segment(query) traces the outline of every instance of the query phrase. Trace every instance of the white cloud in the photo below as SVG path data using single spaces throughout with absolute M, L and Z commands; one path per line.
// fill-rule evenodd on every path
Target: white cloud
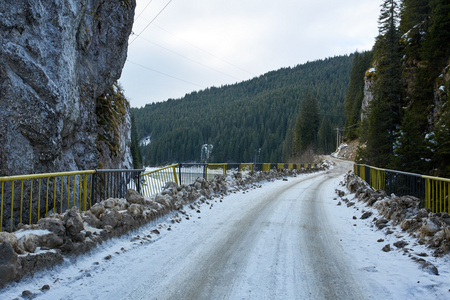
M 179 98 L 192 91 L 208 87 L 229 84 L 248 79 L 266 72 L 336 55 L 349 54 L 357 50 L 369 50 L 373 45 L 377 30 L 377 22 L 381 0 L 349 0 L 345 1 L 325 0 L 308 1 L 290 0 L 271 1 L 263 0 L 194 0 L 172 1 L 152 24 L 148 24 L 170 0 L 153 0 L 142 13 L 149 0 L 138 0 L 136 15 L 142 14 L 135 22 L 133 30 L 137 35 L 147 26 L 138 38 L 134 36 L 130 37 L 128 59 L 147 68 L 126 63 L 120 81 L 124 87 L 126 96 L 131 100 L 131 105 L 137 107 L 156 101 L 163 101 L 169 98 Z M 171 76 L 167 76 L 145 69 L 150 68 Z

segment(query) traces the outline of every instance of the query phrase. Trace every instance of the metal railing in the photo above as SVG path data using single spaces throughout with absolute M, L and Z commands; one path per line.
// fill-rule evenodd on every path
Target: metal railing
M 90 200 L 89 205 L 92 205 L 104 199 L 113 198 L 124 198 L 127 190 L 132 188 L 139 192 L 141 191 L 141 175 L 146 169 L 127 170 L 125 169 L 98 169 L 93 175 L 93 181 Z
M 41 174 L 0 177 L 1 186 L 0 213 L 0 231 L 3 231 L 3 226 L 7 226 L 11 232 L 15 224 L 14 219 L 18 223 L 31 224 L 38 221 L 42 216 L 46 216 L 50 213 L 62 212 L 66 209 L 72 206 L 77 206 L 86 209 L 88 196 L 89 198 L 91 194 L 92 174 L 96 171 L 84 171 L 53 173 L 45 173 Z M 9 224 L 4 223 L 5 219 L 10 219 Z M 3 218 L 6 214 L 7 218 Z
M 190 184 L 200 177 L 209 180 L 213 179 L 217 175 L 223 175 L 232 174 L 237 172 L 256 171 L 263 171 L 268 172 L 273 169 L 314 169 L 318 166 L 315 164 L 306 164 L 260 163 L 256 164 L 252 163 L 208 163 L 210 164 L 202 163 L 185 163 L 181 164 L 178 164 L 178 182 L 181 184 Z
M 450 195 L 450 179 L 436 177 L 386 169 L 378 168 L 366 165 L 354 164 L 354 173 L 364 180 L 375 190 L 384 190 L 388 195 L 393 194 L 400 196 L 409 195 L 417 197 L 421 200 L 421 207 L 429 209 L 433 212 L 446 212 L 450 213 L 450 205 L 449 201 Z
M 52 213 L 61 213 L 75 206 L 81 211 L 87 210 L 96 203 L 107 198 L 124 198 L 126 191 L 131 188 L 136 189 L 141 195 L 148 197 L 162 191 L 167 182 L 174 182 L 178 185 L 185 184 L 190 184 L 200 177 L 210 181 L 217 175 L 226 175 L 238 172 L 257 171 L 269 171 L 273 169 L 311 169 L 317 166 L 313 164 L 270 164 L 266 163 L 258 164 L 247 163 L 237 164 L 176 164 L 144 173 L 144 169 L 132 170 L 94 170 L 10 176 L 0 178 L 1 187 L 0 210 L 0 232 L 6 230 L 13 231 L 20 224 L 36 224 L 40 218 L 46 217 Z
M 84 171 L 49 173 L 0 177 L 1 188 L 0 209 L 0 232 L 6 229 L 12 231 L 19 224 L 33 224 L 52 213 L 61 213 L 75 206 L 84 211 L 105 197 L 124 197 L 127 188 L 140 188 L 140 179 L 138 175 L 144 170 L 88 170 Z
M 450 179 L 445 178 L 441 178 L 423 175 L 422 177 L 425 182 L 425 207 L 430 209 L 434 212 L 444 212 L 450 213 L 450 205 L 449 201 L 450 195 Z
M 170 181 L 175 182 L 178 186 L 178 180 L 176 170 L 178 163 L 173 165 L 169 166 L 156 170 L 144 173 L 140 175 L 140 193 L 144 196 L 148 197 L 154 194 L 161 192 L 166 183 Z

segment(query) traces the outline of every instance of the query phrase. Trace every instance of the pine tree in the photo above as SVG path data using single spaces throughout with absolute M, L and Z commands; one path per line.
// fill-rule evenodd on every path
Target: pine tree
M 308 149 L 316 150 L 317 146 L 317 138 L 319 123 L 319 111 L 318 107 L 317 98 L 311 95 L 307 95 L 303 100 L 301 104 L 301 108 L 297 117 L 296 122 L 294 127 L 293 150 L 294 156 L 298 156 L 301 157 L 303 152 Z
M 374 98 L 369 105 L 369 110 L 366 122 L 367 128 L 363 139 L 366 143 L 366 147 L 361 154 L 366 163 L 380 167 L 386 167 L 390 165 L 393 154 L 393 148 L 395 137 L 401 122 L 402 102 L 402 70 L 400 46 L 400 33 L 398 28 L 399 18 L 399 8 L 398 3 L 394 0 L 386 0 L 382 5 L 379 20 L 379 32 L 374 49 L 376 73 L 374 79 L 374 86 L 373 90 Z
M 329 154 L 335 150 L 335 136 L 329 120 L 327 117 L 323 117 L 318 133 L 318 153 L 323 154 Z
M 445 167 L 450 163 L 447 147 L 441 145 L 449 145 L 445 138 L 449 135 L 440 128 L 446 128 L 445 113 L 445 107 L 444 103 L 439 104 L 435 103 L 435 93 L 436 85 L 443 71 L 447 65 L 450 54 L 450 2 L 437 0 L 429 0 L 416 3 L 405 1 L 402 10 L 402 31 L 405 31 L 406 40 L 404 54 L 405 54 L 406 68 L 405 76 L 408 83 L 407 94 L 409 102 L 406 108 L 401 128 L 402 135 L 397 140 L 395 167 L 399 169 L 412 172 L 439 175 L 448 174 Z

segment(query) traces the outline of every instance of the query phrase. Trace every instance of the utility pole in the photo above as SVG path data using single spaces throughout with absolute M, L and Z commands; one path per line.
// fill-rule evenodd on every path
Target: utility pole
M 336 128 L 337 135 L 336 138 L 336 151 L 338 149 L 339 145 L 339 128 Z
M 340 128 L 336 128 L 337 133 L 336 142 L 336 150 L 338 149 L 341 142 L 342 137 L 341 134 L 341 130 Z

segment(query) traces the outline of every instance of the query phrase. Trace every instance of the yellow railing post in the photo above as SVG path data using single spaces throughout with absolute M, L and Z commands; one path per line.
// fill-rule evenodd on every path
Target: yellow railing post
M 1 199 L 1 207 L 0 211 L 1 209 L 0 218 L 0 232 L 2 232 L 3 216 L 3 203 L 4 187 L 4 182 L 2 182 Z
M 179 185 L 177 176 L 176 169 L 177 165 L 173 165 L 173 173 L 175 181 L 177 185 L 178 187 Z
M 22 219 L 23 203 L 23 187 L 24 183 L 22 179 L 21 184 L 21 190 L 20 205 L 20 223 L 22 223 Z
M 49 191 L 49 179 L 51 178 L 47 177 L 46 195 L 46 211 L 45 215 L 47 218 L 48 214 L 48 207 Z
M 87 209 L 87 180 L 88 174 L 84 174 L 83 181 L 83 211 L 86 211 Z
M 57 186 L 56 181 L 57 183 L 56 179 L 56 175 L 54 178 L 53 186 L 54 186 L 53 190 L 54 188 L 53 195 L 53 213 L 56 213 L 56 188 Z
M 12 181 L 12 185 L 11 202 L 11 221 L 10 232 L 12 232 L 13 226 L 13 214 L 14 198 L 14 181 Z
M 40 203 L 41 187 L 41 178 L 39 178 L 38 183 L 39 181 L 38 186 L 38 209 L 37 220 L 41 219 L 40 218 Z
M 74 175 L 74 179 L 73 192 L 73 206 L 76 206 L 76 175 Z M 80 183 L 81 185 L 81 182 Z
M 31 225 L 32 213 L 32 202 L 33 186 L 33 180 L 31 180 L 30 196 L 30 200 L 29 209 L 30 210 L 29 217 L 29 225 Z

